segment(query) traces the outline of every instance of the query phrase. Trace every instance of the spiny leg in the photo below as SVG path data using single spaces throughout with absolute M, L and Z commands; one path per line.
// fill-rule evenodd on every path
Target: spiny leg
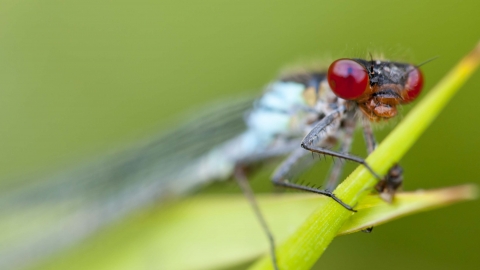
M 356 156 L 345 153 L 341 153 L 318 146 L 317 146 L 322 137 L 319 135 L 323 132 L 336 120 L 340 119 L 344 110 L 343 106 L 335 110 L 326 116 L 320 121 L 317 124 L 304 139 L 300 145 L 305 149 L 315 153 L 323 154 L 347 160 L 353 161 L 357 163 L 361 164 L 375 177 L 379 180 L 384 179 L 378 175 L 365 161 L 364 159 Z
M 380 193 L 380 197 L 387 202 L 391 203 L 396 192 L 402 185 L 403 181 L 403 170 L 401 166 L 396 163 L 389 171 L 385 177 L 374 187 Z M 375 149 L 377 144 L 369 121 L 365 119 L 363 123 L 364 138 L 367 146 L 367 150 L 369 154 Z
M 356 125 L 356 120 L 353 113 L 352 115 L 347 115 L 347 119 L 345 119 L 344 124 L 344 132 L 342 140 L 341 138 L 340 151 L 342 153 L 348 153 L 351 147 L 353 139 L 353 135 Z M 327 179 L 327 183 L 326 190 L 333 191 L 336 187 L 340 178 L 344 166 L 344 162 L 338 162 L 333 164 L 330 171 Z
M 381 198 L 385 201 L 389 203 L 393 201 L 394 196 L 398 189 L 402 186 L 403 182 L 403 170 L 401 166 L 396 163 L 389 171 L 388 173 L 382 181 L 379 181 L 375 188 L 379 193 Z
M 289 182 L 286 175 L 300 158 L 311 153 L 301 148 L 298 148 L 287 157 L 280 165 L 274 173 L 271 180 L 274 185 L 320 194 L 331 198 L 348 210 L 356 212 L 352 207 L 345 203 L 337 197 L 330 191 L 317 189 L 317 188 L 305 186 L 303 185 Z M 306 138 L 310 138 L 310 141 L 314 144 L 319 144 L 321 143 L 328 144 L 329 140 L 325 140 L 327 133 L 327 129 L 331 129 L 335 127 L 333 123 L 340 120 L 342 113 L 346 109 L 342 106 L 320 120 L 314 127 Z M 333 145 L 322 145 L 325 147 L 329 147 Z
M 234 176 L 237 182 L 238 183 L 250 204 L 253 209 L 256 216 L 261 225 L 264 232 L 267 236 L 269 242 L 270 248 L 270 252 L 274 270 L 278 270 L 276 255 L 275 250 L 275 243 L 274 238 L 271 232 L 265 219 L 264 218 L 256 200 L 247 178 L 243 169 L 240 165 L 235 168 Z
M 367 149 L 368 154 L 370 154 L 376 149 L 377 145 L 377 143 L 369 120 L 363 118 L 363 134 Z
M 286 178 L 287 173 L 289 172 L 294 163 L 302 157 L 311 154 L 300 147 L 292 153 L 284 162 L 282 162 L 275 172 L 271 180 L 274 185 L 304 191 L 310 192 L 326 196 L 331 198 L 348 210 L 356 212 L 352 207 L 342 201 L 331 192 L 330 191 L 322 190 L 312 187 L 310 187 L 299 184 L 289 182 Z
M 365 118 L 361 120 L 363 120 L 363 134 L 366 146 L 367 146 L 367 150 L 368 154 L 372 153 L 375 149 L 377 145 L 377 143 L 372 130 L 370 122 Z M 365 233 L 370 233 L 372 232 L 374 227 L 373 226 L 363 230 L 361 231 Z M 381 183 L 382 181 L 378 182 Z

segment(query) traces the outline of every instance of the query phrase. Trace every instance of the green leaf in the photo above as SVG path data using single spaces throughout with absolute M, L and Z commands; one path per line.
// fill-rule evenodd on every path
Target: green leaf
M 472 200 L 477 198 L 478 194 L 476 186 L 472 185 L 463 185 L 441 189 L 425 191 L 421 190 L 410 192 L 397 193 L 394 200 L 391 204 L 385 202 L 378 196 L 370 195 L 363 199 L 357 207 L 358 213 L 350 217 L 339 230 L 338 235 L 342 235 L 360 231 L 375 226 L 379 225 L 398 218 L 422 211 L 430 210 L 464 200 Z
M 102 234 L 100 238 L 79 249 L 75 249 L 62 258 L 56 258 L 44 267 L 51 269 L 148 269 L 210 269 L 230 266 L 248 261 L 265 253 L 268 248 L 266 239 L 245 198 L 241 195 L 211 195 L 191 198 L 158 211 L 141 214 L 120 227 Z M 369 195 L 358 205 L 359 213 L 351 216 L 337 234 L 347 234 L 380 224 L 399 217 L 465 200 L 476 198 L 476 189 L 472 184 L 436 190 L 402 193 L 398 193 L 393 204 L 387 204 L 376 195 Z M 293 232 L 299 228 L 303 220 L 319 206 L 327 203 L 329 198 L 308 194 L 285 194 L 280 196 L 276 195 L 261 195 L 257 198 L 275 235 L 277 240 L 284 240 Z M 146 255 L 156 253 L 155 261 L 150 265 L 145 260 Z M 137 234 L 131 232 L 142 232 L 143 237 L 139 238 Z

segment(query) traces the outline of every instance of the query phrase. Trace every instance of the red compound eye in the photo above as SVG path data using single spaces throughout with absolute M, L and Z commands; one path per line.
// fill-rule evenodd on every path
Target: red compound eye
M 421 72 L 418 68 L 415 68 L 415 69 L 409 72 L 407 82 L 405 86 L 406 91 L 406 95 L 404 97 L 404 101 L 402 102 L 406 103 L 410 102 L 417 98 L 421 91 L 423 86 L 423 76 Z
M 359 97 L 364 93 L 367 88 L 369 84 L 369 79 L 368 72 L 364 66 L 353 60 L 349 59 L 340 59 L 333 62 L 330 66 L 328 70 L 327 79 L 330 86 L 334 93 L 339 97 L 344 99 L 349 100 L 355 99 Z

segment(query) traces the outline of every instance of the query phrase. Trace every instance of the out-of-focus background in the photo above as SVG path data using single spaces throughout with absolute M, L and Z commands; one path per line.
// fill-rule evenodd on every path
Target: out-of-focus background
M 344 56 L 366 56 L 368 52 L 383 52 L 385 56 L 419 63 L 436 56 L 440 57 L 423 67 L 427 91 L 480 39 L 480 2 L 476 1 L 315 1 L 289 2 L 244 0 L 240 1 L 8 1 L 2 0 L 0 6 L 0 186 L 9 187 L 20 184 L 14 179 L 35 180 L 35 176 L 61 169 L 111 149 L 117 148 L 171 126 L 172 120 L 185 112 L 217 99 L 222 99 L 241 93 L 256 93 L 286 65 L 316 59 Z M 390 269 L 474 269 L 479 265 L 480 220 L 478 213 L 480 202 L 475 201 L 409 217 L 376 228 L 372 234 L 357 234 L 336 238 L 317 265 L 318 269 L 368 269 L 382 267 Z M 405 190 L 411 190 L 480 182 L 477 160 L 480 155 L 480 129 L 477 118 L 480 95 L 480 73 L 476 73 L 402 161 L 405 171 Z M 267 181 L 253 179 L 258 190 L 271 190 Z M 362 139 L 358 136 L 353 152 L 363 153 Z M 381 139 L 390 131 L 389 126 L 377 132 Z

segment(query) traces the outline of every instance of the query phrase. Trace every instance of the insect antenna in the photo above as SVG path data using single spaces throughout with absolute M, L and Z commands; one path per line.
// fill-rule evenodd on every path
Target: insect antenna
M 371 52 L 369 52 L 370 60 L 371 63 L 370 68 L 370 74 L 374 74 L 374 62 L 373 57 Z
M 439 59 L 439 56 L 435 56 L 415 66 L 418 68 L 432 61 L 437 59 L 438 57 Z
M 438 57 L 439 59 L 439 56 L 435 56 L 417 65 L 415 65 L 415 68 L 418 68 L 432 61 L 437 59 Z M 403 77 L 407 75 L 414 70 L 416 69 L 411 69 L 407 71 L 401 76 Z

